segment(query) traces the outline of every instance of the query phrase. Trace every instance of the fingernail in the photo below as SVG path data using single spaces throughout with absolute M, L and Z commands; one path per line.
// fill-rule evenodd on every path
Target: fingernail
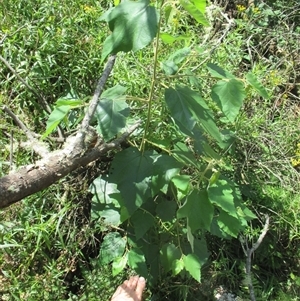
M 144 281 L 145 282 L 146 281 L 144 277 L 140 277 L 139 280 L 140 281 Z

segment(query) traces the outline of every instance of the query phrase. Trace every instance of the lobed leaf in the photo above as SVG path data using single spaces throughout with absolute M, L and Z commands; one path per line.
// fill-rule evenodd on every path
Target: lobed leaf
M 108 22 L 112 34 L 104 41 L 102 52 L 102 61 L 110 54 L 114 53 L 115 54 L 121 51 L 127 52 L 130 51 L 136 51 L 142 49 L 150 43 L 156 35 L 158 27 L 158 13 L 154 7 L 150 5 L 150 1 L 146 0 L 133 1 L 129 0 L 127 1 L 123 1 L 117 6 L 108 12 L 102 19 Z
M 154 160 L 153 165 L 153 170 L 152 174 L 151 183 L 152 195 L 155 195 L 161 191 L 165 193 L 167 193 L 168 185 L 172 178 L 177 175 L 179 174 L 180 170 L 183 166 L 183 164 L 182 163 L 177 161 L 174 157 L 168 155 L 162 154 L 158 154 L 154 156 L 153 155 Z
M 154 220 L 152 216 L 147 212 L 143 210 L 137 210 L 132 216 L 130 220 L 132 222 L 135 234 L 137 240 L 143 237 L 146 232 L 153 226 L 155 221 Z
M 232 122 L 234 122 L 236 118 L 243 103 L 243 101 L 246 96 L 245 90 L 244 86 L 242 82 L 238 80 L 233 78 L 233 79 L 219 81 L 218 83 L 213 86 L 212 91 L 211 97 L 216 103 L 228 119 Z
M 172 178 L 172 181 L 177 189 L 183 193 L 187 194 L 190 187 L 190 181 L 191 177 L 187 175 L 177 175 Z
M 236 209 L 234 201 L 233 189 L 232 188 L 233 183 L 228 183 L 228 181 L 227 180 L 223 178 L 219 178 L 216 182 L 208 187 L 207 191 L 210 202 L 216 205 L 223 210 L 232 216 L 236 218 L 237 218 Z
M 221 230 L 227 234 L 232 237 L 237 237 L 240 231 L 244 230 L 244 226 L 242 222 L 236 217 L 233 216 L 222 210 L 220 210 L 217 222 Z
M 114 260 L 115 258 L 120 257 L 122 256 L 125 250 L 126 242 L 121 236 L 118 232 L 110 232 L 105 236 L 103 241 L 101 245 L 100 254 L 99 260 L 101 264 L 107 264 Z
M 152 173 L 154 160 L 152 156 L 155 152 L 151 151 L 147 151 L 142 154 L 137 148 L 130 147 L 116 154 L 110 169 L 110 181 L 117 184 L 118 189 L 121 193 L 122 197 L 121 206 L 121 219 L 123 221 L 130 217 L 135 211 L 138 208 L 151 196 L 150 184 L 150 180 Z
M 102 136 L 105 141 L 108 141 L 121 131 L 126 125 L 126 120 L 129 115 L 129 108 L 125 100 L 125 96 L 123 94 L 127 89 L 123 87 L 118 85 L 104 92 L 99 103 L 98 104 L 95 112 L 95 116 L 98 122 L 97 129 L 98 133 Z
M 138 275 L 146 277 L 147 275 L 147 268 L 145 258 L 143 253 L 137 248 L 131 248 L 128 254 L 128 264 Z
M 212 63 L 208 63 L 207 66 L 207 68 L 211 75 L 216 78 L 225 79 L 234 79 L 235 77 L 234 75 L 218 66 L 218 65 Z
M 182 218 L 186 217 L 187 219 L 188 225 L 191 229 L 192 232 L 202 228 L 210 230 L 211 223 L 213 218 L 214 208 L 209 199 L 206 191 L 204 190 L 199 191 L 193 190 L 186 198 L 184 205 L 178 209 L 177 214 L 177 218 Z
M 121 222 L 120 217 L 120 207 L 119 203 L 121 203 L 121 195 L 118 189 L 116 184 L 106 181 L 100 177 L 95 179 L 91 185 L 90 184 L 89 191 L 94 195 L 92 199 L 91 206 L 91 220 L 98 220 L 102 218 L 106 224 L 118 226 Z
M 213 115 L 203 99 L 200 94 L 184 86 L 176 86 L 175 89 L 169 88 L 165 90 L 165 100 L 169 108 L 171 115 L 182 132 L 192 137 L 195 135 L 193 131 L 197 123 L 209 134 L 217 141 L 222 144 L 222 139 L 219 131 L 214 121 Z
M 175 260 L 179 260 L 180 259 L 182 254 L 181 255 L 180 249 L 173 244 L 169 243 L 167 243 L 163 245 L 160 252 L 160 257 L 161 263 L 166 272 L 170 271 L 172 269 L 172 265 Z
M 115 276 L 122 272 L 125 268 L 128 260 L 128 255 L 126 252 L 125 256 L 115 258 L 112 264 L 112 275 Z
M 185 268 L 196 281 L 200 282 L 201 278 L 201 264 L 199 258 L 194 254 L 188 254 L 188 255 L 183 257 L 183 260 Z

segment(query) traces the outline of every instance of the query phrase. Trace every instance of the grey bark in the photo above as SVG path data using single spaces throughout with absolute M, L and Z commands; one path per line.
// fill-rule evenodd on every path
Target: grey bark
M 30 195 L 42 190 L 48 187 L 54 183 L 79 167 L 84 166 L 98 159 L 109 150 L 117 148 L 139 125 L 139 122 L 131 127 L 119 138 L 109 143 L 105 143 L 85 151 L 74 145 L 72 139 L 68 140 L 64 149 L 50 153 L 47 157 L 40 160 L 33 164 L 23 167 L 18 170 L 11 173 L 4 177 L 0 178 L 0 209 L 11 205 Z

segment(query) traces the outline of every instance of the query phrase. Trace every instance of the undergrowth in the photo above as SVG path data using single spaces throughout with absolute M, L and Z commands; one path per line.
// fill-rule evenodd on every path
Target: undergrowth
M 258 300 L 299 300 L 300 286 L 300 228 L 298 216 L 300 209 L 298 164 L 296 163 L 300 135 L 299 124 L 299 51 L 300 45 L 299 4 L 295 1 L 278 0 L 260 3 L 250 8 L 243 3 L 231 7 L 221 1 L 216 1 L 207 7 L 207 16 L 212 25 L 204 28 L 200 26 L 179 8 L 163 29 L 172 34 L 179 32 L 185 37 L 172 44 L 164 43 L 160 53 L 162 61 L 166 61 L 171 53 L 191 44 L 196 47 L 182 66 L 181 83 L 188 83 L 209 99 L 211 80 L 204 65 L 209 61 L 240 77 L 250 69 L 263 84 L 271 97 L 266 100 L 249 89 L 242 109 L 235 122 L 229 125 L 238 140 L 224 156 L 224 163 L 219 169 L 239 185 L 244 202 L 259 218 L 250 222 L 243 234 L 250 246 L 257 240 L 264 223 L 264 213 L 271 217 L 270 230 L 253 258 L 253 280 Z M 0 224 L 1 251 L 0 258 L 0 295 L 3 300 L 93 300 L 108 300 L 116 287 L 133 272 L 128 268 L 113 278 L 110 265 L 101 265 L 99 258 L 104 237 L 110 232 L 125 231 L 120 228 L 109 228 L 90 219 L 91 195 L 87 190 L 93 180 L 109 171 L 115 152 L 110 152 L 102 161 L 80 169 L 51 187 L 1 211 Z M 0 103 L 8 105 L 32 129 L 44 133 L 48 114 L 42 106 L 44 98 L 51 106 L 59 98 L 71 92 L 79 98 L 90 97 L 103 67 L 101 60 L 101 46 L 108 33 L 108 28 L 98 19 L 112 4 L 105 1 L 9 1 L 3 0 L 0 9 L 0 55 L 14 68 L 12 72 L 1 60 L 0 69 Z M 220 238 L 207 234 L 207 246 L 211 256 L 203 267 L 201 284 L 182 275 L 169 275 L 145 294 L 148 300 L 211 300 L 220 284 L 246 300 L 250 299 L 245 276 L 245 255 L 239 240 Z M 134 116 L 146 121 L 147 97 L 150 91 L 149 79 L 153 70 L 153 51 L 151 47 L 146 50 L 120 55 L 108 84 L 108 88 L 118 84 L 127 87 L 128 100 Z M 33 163 L 36 159 L 30 150 L 24 150 L 21 146 L 24 135 L 4 112 L 0 112 L 0 147 L 1 151 L 0 172 L 1 177 L 21 165 Z M 151 138 L 147 140 L 161 153 L 167 152 L 171 139 L 182 138 L 167 115 L 167 108 L 161 106 L 162 88 L 154 91 L 153 113 L 150 126 Z M 207 101 L 221 130 L 227 126 L 222 114 L 213 101 Z M 160 86 L 168 86 L 172 78 L 160 75 Z M 129 140 L 129 145 L 138 146 L 142 138 L 138 135 Z M 78 109 L 69 120 L 75 120 L 82 112 Z M 187 166 L 185 171 L 195 177 L 193 168 Z M 188 71 L 184 68 L 184 64 L 194 67 Z M 26 80 L 27 86 L 19 80 L 18 76 Z M 228 18 L 234 18 L 235 22 L 231 26 Z M 198 81 L 187 75 L 190 71 Z M 75 129 L 76 121 L 70 127 Z M 160 72 L 165 68 L 160 64 Z

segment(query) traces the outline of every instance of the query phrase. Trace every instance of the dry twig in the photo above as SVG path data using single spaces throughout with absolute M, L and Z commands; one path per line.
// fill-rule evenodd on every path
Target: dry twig
M 248 283 L 248 287 L 250 295 L 251 301 L 256 301 L 254 289 L 252 280 L 251 275 L 251 264 L 252 256 L 255 251 L 259 247 L 268 231 L 270 219 L 268 215 L 266 215 L 266 219 L 264 227 L 257 241 L 253 244 L 251 248 L 248 247 L 248 243 L 247 240 L 243 241 L 242 237 L 240 237 L 240 241 L 244 252 L 246 256 L 246 275 Z M 246 245 L 246 249 L 244 245 L 244 243 Z

